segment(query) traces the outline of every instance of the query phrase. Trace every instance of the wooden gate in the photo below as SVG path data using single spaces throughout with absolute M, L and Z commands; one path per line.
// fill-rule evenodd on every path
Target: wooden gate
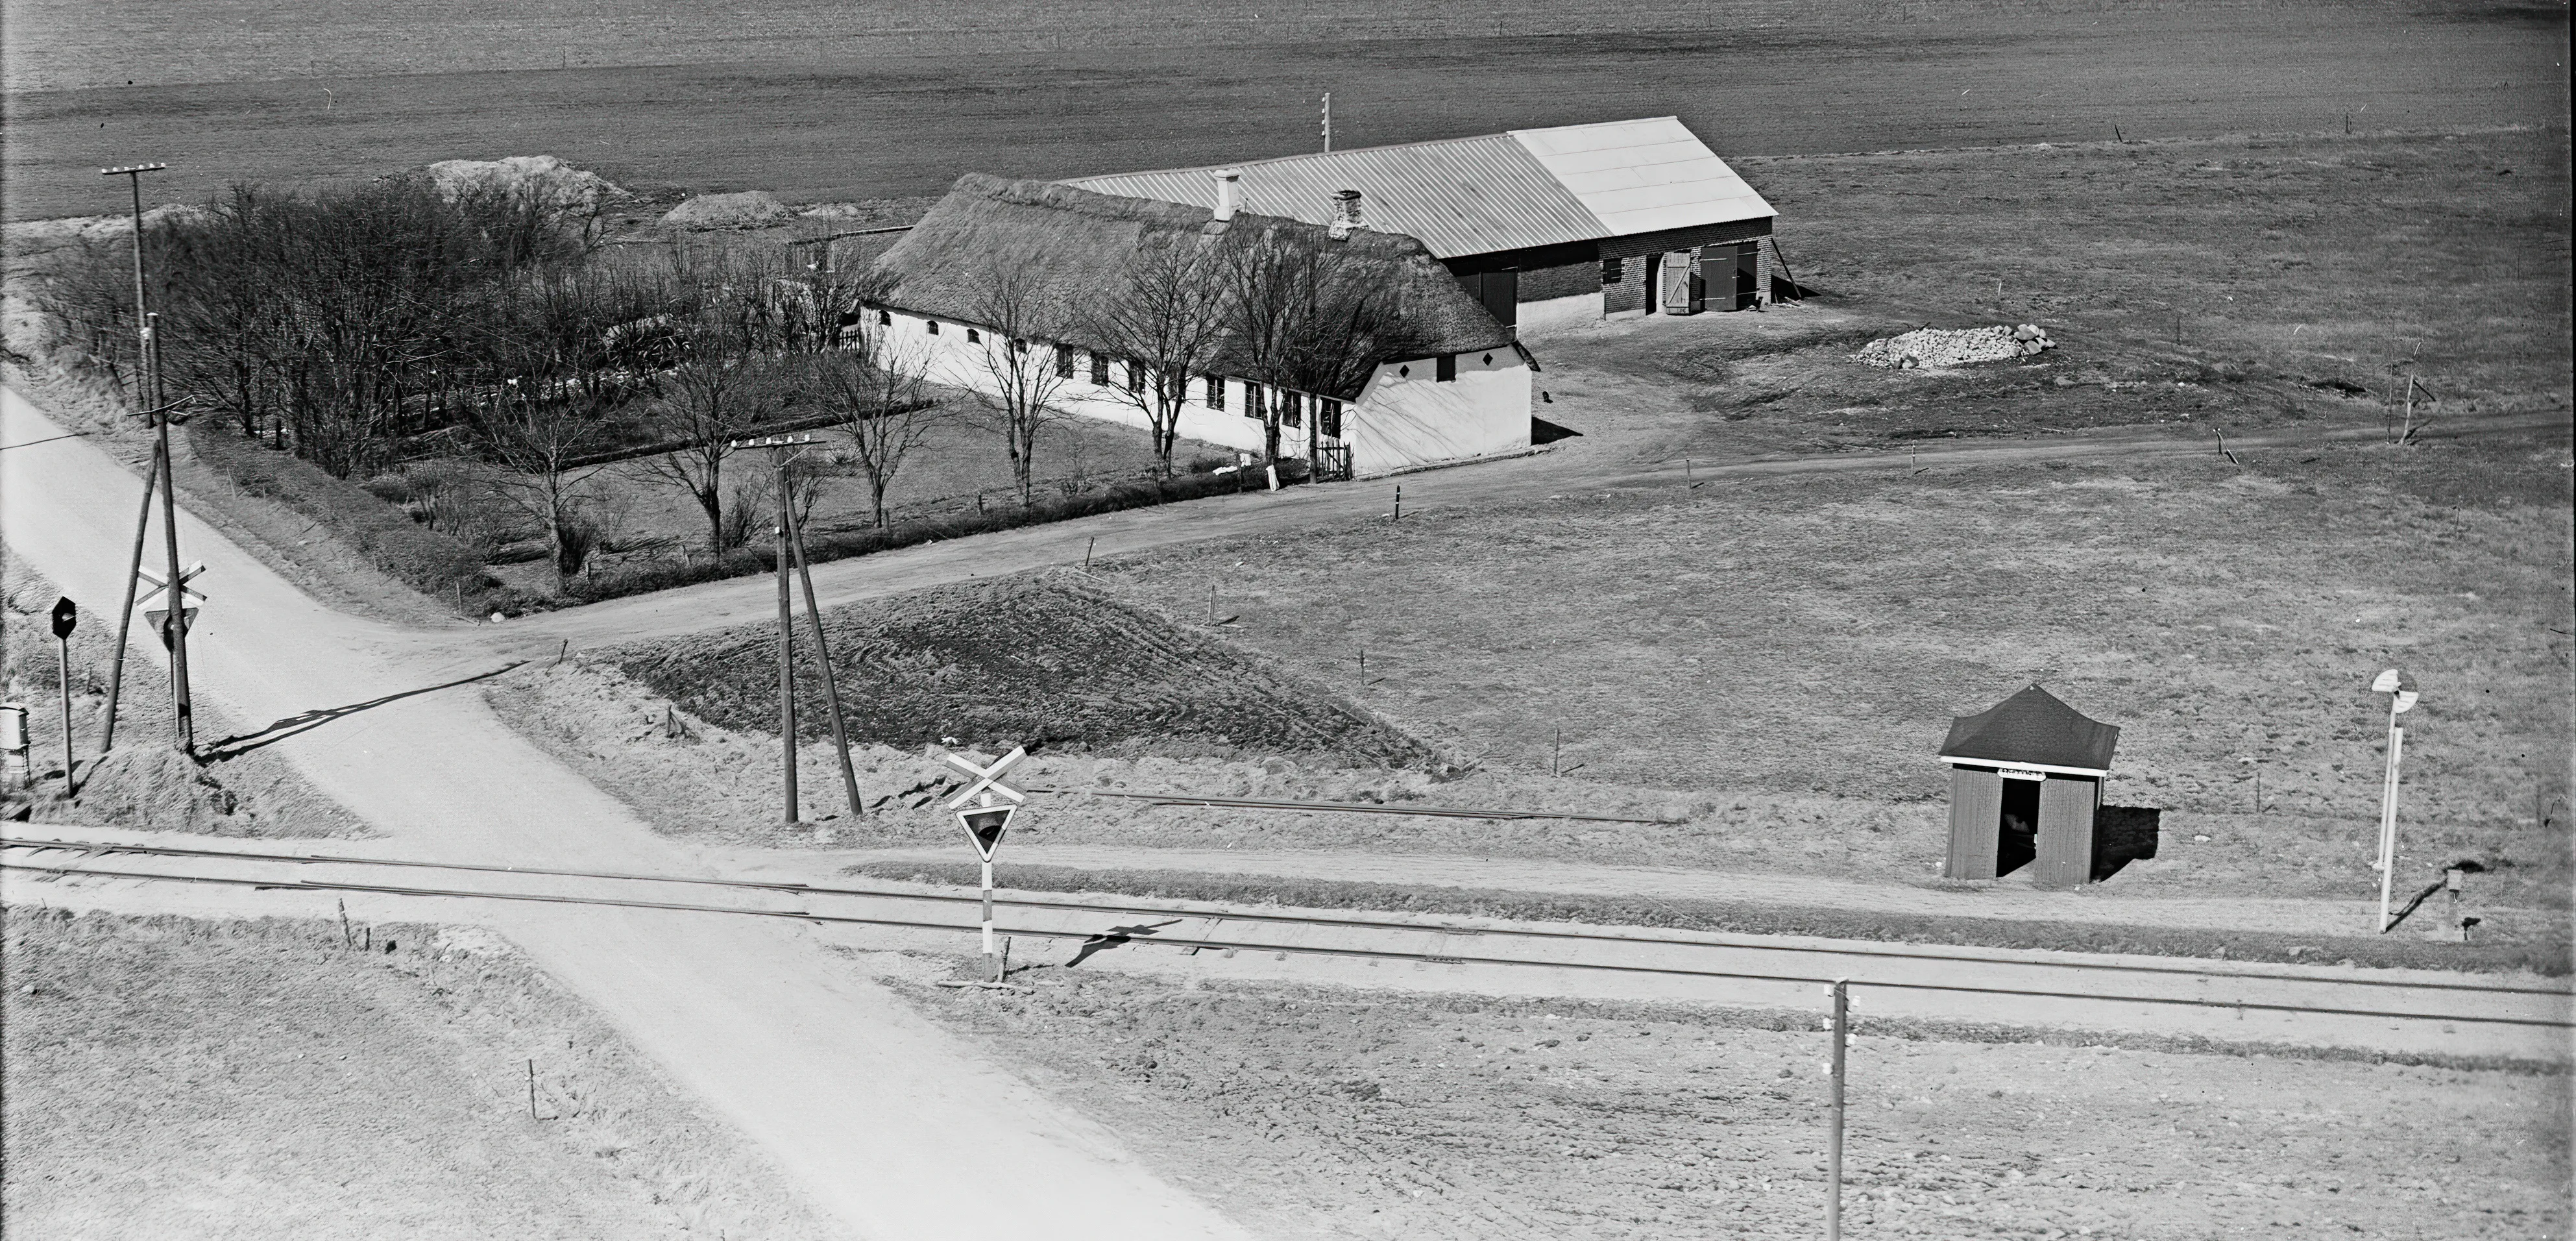
M 1350 447 L 1343 445 L 1318 445 L 1313 450 L 1312 463 L 1313 481 L 1348 481 L 1352 476 L 1352 453 Z
M 1693 254 L 1687 250 L 1663 255 L 1659 267 L 1659 307 L 1664 314 L 1683 315 L 1696 313 L 1700 304 L 1699 279 Z

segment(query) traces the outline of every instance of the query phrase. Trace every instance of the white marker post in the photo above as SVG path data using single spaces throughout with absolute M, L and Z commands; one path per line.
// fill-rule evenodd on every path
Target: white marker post
M 1027 757 L 1025 748 L 1016 748 L 987 768 L 954 753 L 943 753 L 943 760 L 976 779 L 948 802 L 980 856 L 982 905 L 981 934 L 982 950 L 994 972 L 993 983 L 1004 981 L 996 949 L 993 909 L 994 879 L 992 857 L 1017 807 L 1025 802 L 1025 794 L 1001 782 L 1001 776 Z M 1011 804 L 995 804 L 998 797 Z
M 2390 928 L 2390 909 L 2396 856 L 2396 807 L 2399 788 L 2403 732 L 2396 719 L 2418 702 L 2419 693 L 2404 686 L 2406 679 L 2398 669 L 2389 669 L 2377 677 L 2372 686 L 2374 692 L 2391 694 L 2378 863 L 2382 878 L 2377 931 L 2383 934 Z

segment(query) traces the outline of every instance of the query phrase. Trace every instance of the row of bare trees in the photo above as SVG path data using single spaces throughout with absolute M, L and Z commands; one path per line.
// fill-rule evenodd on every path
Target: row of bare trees
M 1114 375 L 1110 393 L 1139 410 L 1147 424 L 1159 472 L 1167 478 L 1192 376 L 1224 371 L 1261 384 L 1319 394 L 1357 392 L 1379 364 L 1420 353 L 1429 343 L 1423 328 L 1404 314 L 1400 290 L 1379 266 L 1337 261 L 1337 255 L 1270 234 L 1212 242 L 1193 232 L 1149 237 L 1126 266 L 1123 290 L 1085 316 L 1083 330 L 1136 370 L 1122 382 Z M 1275 401 L 1262 408 L 1266 457 L 1280 456 L 1282 409 Z M 988 312 L 1000 317 L 1011 312 L 1013 289 L 997 282 Z

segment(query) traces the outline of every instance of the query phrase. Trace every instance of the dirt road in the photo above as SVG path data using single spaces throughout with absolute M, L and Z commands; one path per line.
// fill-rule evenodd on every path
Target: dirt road
M 492 923 L 624 1031 L 636 1046 L 766 1149 L 823 1206 L 869 1238 L 1242 1237 L 1226 1218 L 1134 1163 L 1112 1133 L 1043 1099 L 1001 1067 L 979 1061 L 804 935 L 751 920 L 709 920 L 646 910 L 570 912 L 532 905 L 497 912 Z M 487 669 L 488 655 L 461 665 L 399 630 L 326 611 L 251 557 L 183 514 L 186 556 L 207 563 L 205 611 L 190 645 L 197 684 L 242 720 L 283 720 L 319 711 L 320 726 L 273 741 L 310 779 L 413 856 L 613 869 L 686 870 L 691 864 L 617 802 L 511 734 L 469 691 L 387 698 Z M 97 616 L 115 607 L 136 478 L 79 439 L 61 439 L 0 453 L 0 526 L 10 546 Z M 62 432 L 15 392 L 0 393 L 0 444 L 26 445 Z

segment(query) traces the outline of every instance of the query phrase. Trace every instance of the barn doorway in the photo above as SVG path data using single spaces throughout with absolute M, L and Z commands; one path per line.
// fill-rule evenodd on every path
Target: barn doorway
M 2042 780 L 2006 777 L 2001 782 L 2000 825 L 1998 833 L 1995 873 L 1998 877 L 2009 874 L 2032 862 L 2036 858 Z

